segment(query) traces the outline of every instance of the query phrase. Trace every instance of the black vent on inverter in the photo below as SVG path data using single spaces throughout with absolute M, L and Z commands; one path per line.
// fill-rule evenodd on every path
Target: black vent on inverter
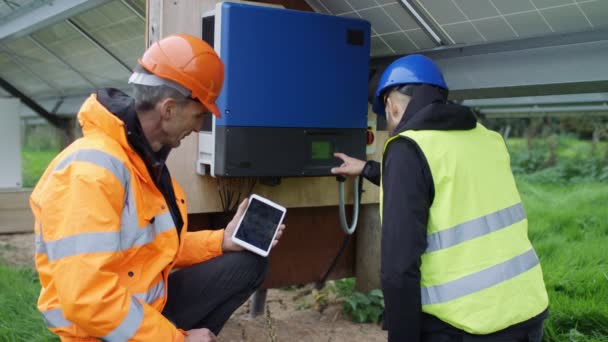
M 202 39 L 206 42 L 211 46 L 214 47 L 214 37 L 215 21 L 215 17 L 214 15 L 212 16 L 204 17 L 202 21 Z

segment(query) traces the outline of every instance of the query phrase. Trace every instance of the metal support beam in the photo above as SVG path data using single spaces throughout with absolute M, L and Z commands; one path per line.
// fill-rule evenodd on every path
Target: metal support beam
M 134 72 L 133 71 L 130 66 L 129 66 L 115 55 L 102 44 L 98 41 L 91 35 L 78 25 L 75 21 L 71 19 L 67 19 L 66 22 L 74 29 L 88 40 L 99 49 L 112 58 L 122 66 L 130 73 Z
M 64 130 L 71 127 L 72 118 L 66 118 L 58 116 L 49 112 L 28 96 L 16 88 L 2 77 L 0 77 L 0 86 L 13 96 L 20 99 L 22 102 L 34 111 L 39 115 L 46 119 L 49 123 L 56 127 Z
M 608 104 L 608 93 L 595 93 L 591 94 L 561 95 L 525 97 L 486 99 L 465 100 L 462 104 L 471 107 L 480 108 L 480 109 L 493 107 L 496 108 L 502 108 L 523 107 L 521 106 L 530 107 L 544 105 L 566 105 L 581 104 L 585 105 L 600 104 L 598 105 Z
M 442 70 L 451 91 L 451 99 L 489 98 L 604 92 L 608 91 L 608 70 L 605 66 L 608 56 L 608 29 L 599 29 L 594 31 L 546 36 L 542 37 L 459 47 L 449 47 L 424 51 L 422 53 L 435 60 Z M 401 56 L 392 56 L 372 59 L 371 66 L 381 72 L 390 63 Z
M 601 112 L 608 113 L 608 105 L 590 105 L 568 106 L 538 106 L 526 107 L 504 108 L 483 108 L 479 110 L 485 113 L 494 113 L 498 114 L 505 113 L 554 113 L 575 112 L 582 113 L 597 112 Z
M 517 112 L 501 113 L 487 112 L 483 111 L 482 113 L 485 117 L 489 119 L 508 118 L 537 118 L 550 117 L 554 118 L 571 117 L 581 118 L 584 117 L 597 117 L 604 118 L 608 117 L 608 111 L 601 111 L 579 112 L 568 111 L 560 112 Z
M 77 74 L 87 83 L 93 88 L 97 88 L 97 86 L 89 79 L 83 75 L 80 71 L 76 69 L 57 54 L 44 45 L 44 44 L 32 36 L 31 35 L 27 37 L 34 43 L 34 44 L 48 53 L 54 57 L 62 64 L 67 68 L 71 70 Z
M 131 11 L 139 18 L 143 21 L 145 22 L 145 13 L 144 13 L 139 10 L 133 5 L 131 0 L 120 0 L 123 5 L 127 7 Z
M 50 1 L 25 13 L 17 13 L 12 20 L 5 21 L 0 27 L 0 41 L 11 38 L 14 38 L 27 35 L 37 30 L 51 25 L 96 7 L 110 0 L 56 0 Z
M 412 0 L 400 0 L 400 2 L 404 8 L 413 18 L 426 34 L 438 45 L 443 45 L 447 42 L 454 43 L 447 37 L 441 37 L 438 32 L 441 32 L 435 27 L 433 20 L 425 16 L 423 16 L 416 2 Z

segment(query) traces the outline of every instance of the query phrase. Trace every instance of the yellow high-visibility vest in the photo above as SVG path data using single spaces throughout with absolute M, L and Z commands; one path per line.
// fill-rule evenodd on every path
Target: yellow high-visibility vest
M 428 247 L 422 256 L 421 273 L 421 291 L 422 311 L 432 315 L 453 326 L 472 334 L 489 334 L 527 320 L 543 312 L 549 306 L 540 263 L 527 235 L 528 221 L 510 167 L 510 159 L 502 136 L 478 123 L 475 129 L 449 131 L 427 130 L 408 130 L 390 138 L 385 144 L 384 151 L 391 142 L 398 138 L 409 139 L 418 145 L 426 158 L 432 175 L 435 193 L 429 213 L 427 228 Z M 382 218 L 383 196 L 381 183 L 380 206 L 380 217 Z

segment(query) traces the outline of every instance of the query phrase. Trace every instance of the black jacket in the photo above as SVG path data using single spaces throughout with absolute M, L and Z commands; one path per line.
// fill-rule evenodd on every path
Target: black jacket
M 381 176 L 384 185 L 381 264 L 381 280 L 385 301 L 384 326 L 389 332 L 389 341 L 420 341 L 424 335 L 435 333 L 454 335 L 462 335 L 466 333 L 430 315 L 422 313 L 421 308 L 420 269 L 421 257 L 427 246 L 427 226 L 429 210 L 434 198 L 434 189 L 432 176 L 427 162 L 421 150 L 412 139 L 396 139 L 389 144 L 383 158 L 383 172 L 380 176 L 380 163 L 368 160 L 363 172 L 365 178 L 379 186 Z M 470 130 L 476 127 L 476 118 L 469 108 L 455 104 L 446 103 L 445 95 L 435 87 L 424 85 L 415 88 L 410 102 L 401 121 L 397 126 L 395 134 L 408 130 Z M 542 323 L 547 314 L 546 310 L 541 315 L 492 335 L 489 340 L 499 337 L 519 336 Z

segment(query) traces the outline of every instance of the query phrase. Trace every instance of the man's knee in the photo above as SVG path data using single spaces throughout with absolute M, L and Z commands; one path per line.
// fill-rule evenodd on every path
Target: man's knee
M 268 271 L 268 259 L 248 251 L 243 251 L 239 252 L 235 252 L 224 254 L 231 259 L 230 262 L 232 266 L 241 270 L 242 274 L 249 274 L 249 285 L 255 287 L 259 287 L 264 280 Z

